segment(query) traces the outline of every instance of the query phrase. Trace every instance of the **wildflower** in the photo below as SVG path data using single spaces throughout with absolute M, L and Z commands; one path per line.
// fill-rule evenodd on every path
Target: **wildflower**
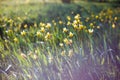
M 40 22 L 40 26 L 43 27 L 45 27 L 45 23 Z
M 84 26 L 80 24 L 79 23 L 79 28 L 77 29 L 81 30 L 85 27 Z
M 59 43 L 59 46 L 62 47 L 63 47 L 63 43 Z
M 19 17 L 16 18 L 20 21 L 21 21 L 23 20 Z
M 40 22 L 39 25 L 42 26 L 42 22 Z
M 25 23 L 24 28 L 27 28 L 29 26 L 26 24 Z
M 48 31 L 45 37 L 46 41 L 47 40 L 51 38 L 51 35 Z
M 8 43 L 8 40 L 5 39 L 5 43 Z
M 116 16 L 114 19 L 115 21 L 119 19 L 117 18 Z
M 92 29 L 88 29 L 88 31 L 91 35 L 92 34 L 94 30 Z
M 80 16 L 78 13 L 74 18 L 77 20 L 81 17 Z
M 115 24 L 112 24 L 112 28 L 115 28 Z
M 63 41 L 64 43 L 69 44 L 69 41 L 66 37 Z
M 34 23 L 34 27 L 37 27 L 37 25 L 38 24 Z
M 68 15 L 67 18 L 70 22 L 71 18 L 70 15 L 69 17 Z
M 7 21 L 10 23 L 12 23 L 15 22 L 11 19 Z
M 74 56 L 73 55 L 73 49 L 70 49 L 68 55 L 70 57 Z
M 23 30 L 21 33 L 22 36 L 25 36 L 26 34 L 27 33 Z
M 98 16 L 96 14 L 95 18 L 98 19 Z
M 78 22 L 79 21 L 75 20 L 74 19 L 73 24 L 78 24 Z
M 63 22 L 61 21 L 59 21 L 59 24 L 63 24 Z
M 17 38 L 15 36 L 14 41 L 14 42 L 18 43 L 19 42 Z
M 90 23 L 91 28 L 93 25 L 93 23 Z
M 33 57 L 34 61 L 35 60 L 38 58 L 37 55 L 34 54 Z
M 43 28 L 42 26 L 40 31 L 44 33 L 45 31 L 44 26 Z
M 71 22 L 69 21 L 68 20 L 67 25 L 71 25 Z
M 78 29 L 78 27 L 75 23 L 75 25 L 73 25 L 74 29 Z
M 72 39 L 70 39 L 69 42 L 70 46 L 73 42 Z
M 67 28 L 63 28 L 63 32 L 67 32 L 69 30 Z
M 56 26 L 57 25 L 54 21 L 54 26 Z
M 60 53 L 62 54 L 60 55 L 65 56 L 66 51 L 65 50 Z
M 71 31 L 69 34 L 70 39 L 72 36 L 73 38 L 73 33 Z
M 100 26 L 97 26 L 98 29 L 100 29 Z
M 79 21 L 81 20 L 77 20 L 78 23 L 83 23 Z
M 90 19 L 88 16 L 85 21 L 88 22 Z
M 56 22 L 54 21 L 56 20 L 52 20 L 52 23 Z
M 20 54 L 22 58 L 27 58 L 27 56 L 23 53 Z
M 39 30 L 36 34 L 37 37 L 40 37 L 41 35 L 40 31 Z
M 7 32 L 6 30 L 6 33 L 10 33 L 9 34 L 14 32 L 12 30 L 8 30 Z
M 49 24 L 48 22 L 47 25 L 45 27 L 49 29 L 51 26 L 50 22 Z
M 93 19 L 95 15 L 92 14 L 91 16 Z

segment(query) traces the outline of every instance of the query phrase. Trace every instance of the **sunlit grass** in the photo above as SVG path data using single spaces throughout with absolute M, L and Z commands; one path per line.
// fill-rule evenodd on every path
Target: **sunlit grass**
M 41 21 L 32 20 L 31 16 L 37 15 L 37 12 L 33 11 L 31 11 L 29 16 L 28 12 L 23 10 L 24 14 L 20 14 L 16 15 L 12 14 L 7 14 L 4 15 L 4 10 L 2 16 L 0 16 L 0 29 L 2 29 L 3 33 L 2 35 L 1 33 L 0 46 L 0 67 L 3 69 L 0 69 L 3 74 L 2 75 L 2 79 L 4 80 L 7 78 L 11 80 L 17 80 L 15 79 L 24 80 L 78 80 L 92 80 L 119 79 L 120 72 L 119 71 L 120 54 L 119 53 L 120 44 L 119 40 L 120 34 L 119 36 L 120 30 L 119 17 L 118 15 L 120 11 L 119 9 L 120 8 L 116 9 L 109 8 L 109 9 L 102 10 L 97 14 L 93 12 L 88 13 L 91 16 L 84 16 L 83 13 L 77 13 L 73 12 L 64 16 L 60 15 L 56 17 L 52 20 L 48 17 L 46 21 L 45 20 Z M 36 10 L 36 11 L 40 9 L 35 6 L 40 6 L 38 5 L 34 5 L 35 7 L 31 8 Z M 24 8 L 24 6 L 23 5 L 20 9 Z M 31 14 L 33 13 L 32 12 L 35 12 L 35 14 Z M 26 10 L 30 5 L 25 9 Z M 3 37 L 1 36 L 4 35 Z

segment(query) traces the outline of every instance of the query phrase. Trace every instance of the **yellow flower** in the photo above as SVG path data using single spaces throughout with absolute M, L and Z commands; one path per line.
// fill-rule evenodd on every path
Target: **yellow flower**
M 100 26 L 97 26 L 98 29 L 100 29 Z
M 8 40 L 5 39 L 5 43 L 8 43 Z
M 37 27 L 37 25 L 38 24 L 34 23 L 34 27 Z
M 71 18 L 70 15 L 69 17 L 68 15 L 67 18 L 70 22 Z
M 73 25 L 74 29 L 78 29 L 78 27 L 75 23 L 75 25 Z
M 26 24 L 25 23 L 24 28 L 27 28 L 29 26 Z
M 71 25 L 71 22 L 69 21 L 68 20 L 67 25 Z
M 27 58 L 27 56 L 23 53 L 20 54 L 22 58 Z
M 70 49 L 68 55 L 70 57 L 72 57 L 74 52 L 73 53 L 73 49 Z
M 79 23 L 79 28 L 77 29 L 81 30 L 85 27 L 84 26 L 80 24 Z
M 70 38 L 69 41 L 66 37 L 63 41 L 65 44 L 70 45 L 72 44 L 72 40 Z
M 93 23 L 90 23 L 91 28 L 93 25 Z
M 16 18 L 20 21 L 21 21 L 23 20 L 19 17 Z
M 44 33 L 45 31 L 44 26 L 43 28 L 42 26 L 40 31 Z
M 56 22 L 54 21 L 56 20 L 52 20 L 52 23 Z
M 59 46 L 62 47 L 63 47 L 63 43 L 59 43 Z
M 70 39 L 69 42 L 70 46 L 73 42 L 72 39 Z
M 91 16 L 93 19 L 95 15 L 92 14 Z
M 40 22 L 39 25 L 42 26 L 42 22 Z
M 88 17 L 87 16 L 86 21 L 89 21 L 91 19 Z
M 34 61 L 35 60 L 38 58 L 37 55 L 34 54 L 33 57 Z
M 46 41 L 47 40 L 51 38 L 51 35 L 48 31 L 45 37 Z
M 11 19 L 8 20 L 9 23 L 13 23 L 14 21 Z
M 23 30 L 21 33 L 22 36 L 25 36 L 26 34 L 27 33 Z
M 36 34 L 37 37 L 40 37 L 41 35 L 40 31 L 39 30 Z
M 50 22 L 49 24 L 48 22 L 47 25 L 45 27 L 49 29 L 51 26 Z
M 72 36 L 73 38 L 73 33 L 71 31 L 69 34 L 70 39 Z
M 56 25 L 55 21 L 53 25 L 56 26 Z
M 78 24 L 78 22 L 79 21 L 75 20 L 74 19 L 73 24 Z
M 77 20 L 81 17 L 80 16 L 78 13 L 74 18 Z
M 59 21 L 59 24 L 63 24 L 63 22 L 61 21 Z
M 60 53 L 62 54 L 60 55 L 65 56 L 66 51 L 65 50 Z
M 9 30 L 5 32 L 8 32 L 9 34 L 12 33 L 14 32 L 12 30 Z
M 115 21 L 119 19 L 117 18 L 116 16 L 114 19 Z
M 68 29 L 67 28 L 63 28 L 63 32 L 68 32 Z
M 88 29 L 88 31 L 91 35 L 92 34 L 94 30 L 92 29 Z
M 98 19 L 98 16 L 96 14 L 95 18 Z
M 14 41 L 15 42 L 17 42 L 15 43 L 19 42 L 17 38 L 15 36 Z
M 63 41 L 64 43 L 69 44 L 69 41 L 66 37 Z
M 40 22 L 40 26 L 43 27 L 45 27 L 45 23 Z
M 115 24 L 112 24 L 112 28 L 115 28 L 116 27 Z

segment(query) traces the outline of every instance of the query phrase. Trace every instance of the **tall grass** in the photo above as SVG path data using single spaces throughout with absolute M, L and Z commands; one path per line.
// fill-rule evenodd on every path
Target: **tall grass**
M 120 31 L 119 26 L 120 26 L 119 21 L 119 17 L 118 13 L 120 12 L 119 9 L 110 9 L 102 10 L 97 14 L 89 13 L 89 16 L 84 16 L 82 13 L 85 9 L 79 6 L 79 7 L 75 7 L 72 9 L 68 10 L 67 14 L 63 15 L 67 10 L 65 10 L 69 8 L 67 7 L 58 6 L 58 8 L 63 10 L 61 13 L 57 12 L 57 7 L 55 14 L 51 15 L 48 13 L 52 13 L 52 10 L 47 10 L 49 11 L 45 14 L 49 17 L 44 19 L 44 17 L 40 20 L 34 21 L 31 18 L 30 20 L 28 15 L 25 15 L 21 17 L 17 16 L 13 17 L 0 16 L 0 27 L 3 31 L 2 36 L 5 36 L 4 37 L 0 39 L 0 71 L 2 76 L 1 80 L 17 80 L 15 79 L 22 80 L 106 80 L 104 79 L 111 80 L 115 80 L 119 79 L 120 74 L 119 69 L 120 56 L 119 49 L 119 43 L 120 45 L 119 39 L 120 35 L 119 34 Z M 74 13 L 74 8 L 77 9 Z M 80 11 L 78 11 L 78 10 L 80 7 Z M 71 13 L 69 15 L 69 12 L 73 12 Z M 44 20 L 42 21 L 43 18 Z

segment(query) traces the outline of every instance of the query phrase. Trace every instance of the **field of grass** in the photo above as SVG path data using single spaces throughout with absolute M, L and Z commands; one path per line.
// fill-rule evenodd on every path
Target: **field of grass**
M 36 0 L 28 2 L 23 2 L 23 0 L 14 0 L 8 1 L 10 0 L 5 0 L 0 3 L 0 80 L 119 80 L 120 78 L 120 13 L 120 7 L 116 7 L 117 4 L 90 2 L 79 1 L 72 4 L 64 4 L 59 1 L 56 1 L 43 3 L 39 0 Z M 28 1 L 30 0 L 25 0 Z

